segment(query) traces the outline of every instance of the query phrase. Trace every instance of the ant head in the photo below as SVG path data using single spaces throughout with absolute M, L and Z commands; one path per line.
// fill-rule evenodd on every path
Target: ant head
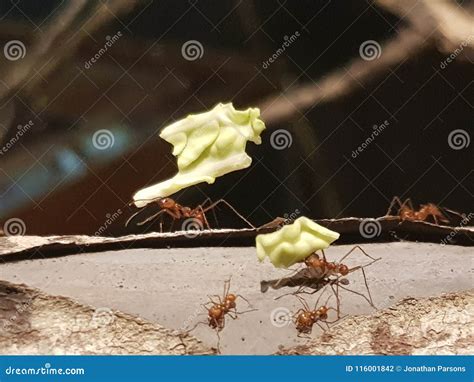
M 233 302 L 236 300 L 237 296 L 233 294 L 229 294 L 226 296 L 226 300 Z
M 171 208 L 175 205 L 175 201 L 173 199 L 169 198 L 162 198 L 158 200 L 159 207 L 164 209 Z
M 209 318 L 210 317 L 214 319 L 217 319 L 221 317 L 222 313 L 222 309 L 220 307 L 216 306 L 212 306 L 208 311 Z
M 316 253 L 311 254 L 313 255 L 308 256 L 305 260 L 305 265 L 309 266 L 310 267 L 317 268 L 321 266 L 321 261 L 319 257 Z
M 339 268 L 339 272 L 342 276 L 346 276 L 349 272 L 349 270 L 348 266 L 344 264 L 340 264 L 338 268 Z
M 298 316 L 297 319 L 297 323 L 301 326 L 310 326 L 313 324 L 314 320 L 314 316 L 313 312 L 306 311 L 302 311 Z
M 304 311 L 306 312 L 301 312 L 298 316 L 295 323 L 296 324 L 296 328 L 299 333 L 311 333 L 312 327 L 313 325 L 316 321 L 314 316 L 312 312 Z

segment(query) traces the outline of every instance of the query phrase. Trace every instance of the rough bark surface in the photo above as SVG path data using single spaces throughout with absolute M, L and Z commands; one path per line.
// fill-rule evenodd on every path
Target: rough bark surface
M 193 336 L 175 330 L 171 330 L 130 315 L 104 308 L 95 309 L 89 306 L 81 305 L 68 298 L 48 295 L 24 285 L 0 281 L 0 354 L 167 354 L 177 355 L 186 354 L 214 354 L 215 350 L 205 346 Z
M 7 262 L 86 252 L 90 252 L 136 248 L 198 247 L 225 246 L 254 246 L 256 234 L 272 232 L 280 227 L 270 227 L 262 229 L 221 229 L 203 230 L 196 236 L 197 232 L 193 230 L 193 237 L 189 238 L 189 233 L 184 231 L 168 232 L 161 233 L 157 232 L 117 237 L 104 237 L 80 235 L 52 236 L 6 236 L 0 237 L 0 261 Z M 374 220 L 380 229 L 377 236 L 372 238 L 372 241 L 398 241 L 403 240 L 420 241 L 453 244 L 470 246 L 474 245 L 474 226 L 443 226 L 421 221 L 402 221 L 397 217 L 381 217 Z M 314 220 L 319 224 L 343 234 L 337 244 L 367 242 L 360 232 L 361 224 L 369 219 L 350 217 L 339 219 L 324 219 Z
M 474 354 L 474 289 L 466 292 L 445 294 L 437 297 L 423 299 L 407 298 L 402 300 L 395 306 L 378 312 L 372 315 L 348 317 L 317 338 L 310 340 L 307 344 L 280 350 L 279 354 L 307 354 L 320 355 L 325 354 L 344 355 L 359 354 L 403 355 L 407 354 L 422 355 Z

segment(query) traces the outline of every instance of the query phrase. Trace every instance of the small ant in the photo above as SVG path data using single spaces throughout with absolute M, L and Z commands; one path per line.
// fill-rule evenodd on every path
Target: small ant
M 339 321 L 339 315 L 336 320 L 332 321 L 328 321 L 328 314 L 330 310 L 337 310 L 327 306 L 330 296 L 324 305 L 318 306 L 319 301 L 323 293 L 321 293 L 316 302 L 313 309 L 310 309 L 309 305 L 304 299 L 299 296 L 297 296 L 304 308 L 300 308 L 293 316 L 296 329 L 298 333 L 298 337 L 311 334 L 314 324 L 317 324 L 324 332 L 325 328 L 319 322 L 324 322 L 328 328 L 330 323 Z
M 202 305 L 207 311 L 207 323 L 202 322 L 198 322 L 192 329 L 188 330 L 188 333 L 194 330 L 199 325 L 204 324 L 215 330 L 218 338 L 217 348 L 219 352 L 220 337 L 219 332 L 224 329 L 226 316 L 228 316 L 233 319 L 237 319 L 238 315 L 254 311 L 257 309 L 253 309 L 241 312 L 237 312 L 237 306 L 236 301 L 238 297 L 244 300 L 250 306 L 249 302 L 246 298 L 239 294 L 230 293 L 230 279 L 224 282 L 224 289 L 222 297 L 217 295 L 208 296 L 209 300 L 207 303 Z M 212 298 L 218 298 L 216 300 Z
M 210 226 L 206 217 L 206 212 L 213 209 L 218 205 L 222 203 L 226 205 L 241 219 L 252 228 L 256 228 L 244 217 L 229 203 L 225 200 L 221 199 L 205 207 L 206 203 L 211 202 L 209 198 L 195 208 L 191 208 L 186 206 L 183 206 L 171 198 L 166 197 L 164 198 L 157 198 L 150 201 L 150 203 L 156 203 L 160 209 L 160 211 L 142 221 L 137 223 L 137 226 L 141 226 L 156 219 L 156 218 L 164 213 L 168 214 L 173 220 L 173 221 L 183 219 L 195 219 L 200 227 L 205 227 L 210 230 Z M 135 213 L 126 221 L 125 226 L 127 227 L 132 220 L 139 214 L 142 212 L 143 207 Z M 160 222 L 160 229 L 162 232 L 162 225 Z
M 434 222 L 435 224 L 439 225 L 439 222 L 445 223 L 450 223 L 450 221 L 441 211 L 440 207 L 439 207 L 433 203 L 430 203 L 421 205 L 417 212 L 414 207 L 410 198 L 408 198 L 402 203 L 399 197 L 395 196 L 392 201 L 389 207 L 385 216 L 392 216 L 391 214 L 392 210 L 397 203 L 399 207 L 397 214 L 402 221 L 406 220 L 411 221 L 427 221 L 430 217 Z M 462 215 L 454 211 L 448 210 L 450 212 L 462 217 Z

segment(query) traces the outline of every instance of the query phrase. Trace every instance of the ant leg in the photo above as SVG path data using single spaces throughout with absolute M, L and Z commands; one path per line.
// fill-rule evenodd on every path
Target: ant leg
M 234 320 L 238 318 L 238 314 L 241 314 L 238 312 L 237 311 L 235 307 L 232 312 L 230 311 L 227 313 L 229 317 L 233 319 Z
M 304 333 L 299 332 L 301 333 L 298 333 L 297 337 L 301 338 L 310 339 L 311 339 L 311 336 L 308 335 Z
M 402 206 L 407 206 L 412 210 L 414 210 L 414 207 L 411 199 L 409 198 L 407 198 L 404 202 Z
M 310 309 L 308 304 L 305 299 L 301 297 L 298 295 L 295 296 L 299 299 L 299 300 L 303 306 L 306 311 L 310 311 L 312 309 Z
M 329 330 L 329 325 L 325 322 L 327 326 L 327 329 L 322 326 L 318 321 L 314 322 L 320 327 L 323 332 L 327 330 L 328 328 Z
M 350 255 L 357 249 L 358 249 L 366 256 L 372 260 L 374 260 L 375 261 L 381 259 L 376 259 L 371 256 L 366 252 L 358 245 L 356 245 L 346 254 L 339 260 L 339 263 L 341 263 Z
M 394 216 L 392 215 L 391 214 L 392 210 L 397 202 L 398 205 L 399 207 L 397 214 L 399 213 L 401 208 L 402 208 L 403 204 L 398 196 L 394 196 L 391 202 L 385 215 L 383 216 Z
M 352 293 L 360 296 L 366 300 L 369 304 L 371 306 L 375 309 L 377 309 L 376 308 L 372 301 L 365 295 L 364 294 L 353 290 L 340 285 L 339 286 L 340 288 Z
M 151 221 L 152 221 L 165 212 L 167 211 L 165 210 L 160 210 L 158 213 L 154 214 L 146 219 L 138 223 L 137 222 L 137 226 L 141 226 Z
M 305 293 L 303 291 L 304 287 L 300 287 L 294 292 L 290 292 L 279 296 L 273 299 L 276 300 L 277 300 L 281 298 L 286 296 L 293 295 L 295 296 L 301 293 Z
M 206 212 L 216 207 L 218 204 L 223 203 L 229 207 L 237 216 L 252 228 L 255 229 L 256 227 L 251 223 L 242 215 L 229 203 L 225 200 L 224 199 L 220 199 L 204 209 L 203 208 L 203 212 Z
M 207 221 L 207 218 L 205 214 L 204 209 L 207 203 L 209 203 L 210 206 L 212 204 L 212 200 L 208 197 L 197 207 L 200 207 L 200 211 L 201 211 L 203 216 L 206 220 L 208 227 L 209 225 Z M 219 227 L 217 216 L 214 209 L 212 209 L 212 211 L 213 217 L 216 223 L 217 227 Z
M 332 283 L 331 282 L 330 286 L 333 292 L 336 297 L 336 303 L 337 307 L 336 311 L 338 320 L 340 317 L 340 305 L 339 288 L 339 282 L 336 282 L 336 289 L 334 289 L 334 287 Z M 337 281 L 339 279 L 338 277 Z
M 364 267 L 362 267 L 361 270 L 363 275 L 364 281 L 365 286 L 370 300 L 371 306 L 375 308 L 376 309 L 375 305 L 374 305 L 370 290 L 368 284 Z
M 456 211 L 449 209 L 445 207 L 440 207 L 444 211 L 457 216 L 462 219 L 467 219 L 467 217 L 465 213 L 460 213 Z M 446 215 L 445 217 L 447 217 Z
M 202 222 L 198 219 L 194 219 L 200 222 L 199 226 L 200 225 L 204 224 L 205 228 L 209 230 L 211 229 L 210 225 L 209 224 L 205 213 L 204 210 L 201 205 L 199 205 L 193 210 L 192 210 L 191 214 L 196 214 L 196 211 L 198 211 L 202 217 L 203 218 L 203 222 Z
M 217 342 L 216 346 L 217 352 L 217 354 L 221 354 L 220 347 L 220 337 L 219 330 L 216 330 Z
M 377 259 L 372 262 L 364 266 L 355 267 L 350 271 L 361 270 L 364 280 L 364 282 L 369 298 L 363 294 L 350 289 L 344 287 L 338 283 L 337 285 L 339 288 L 339 286 L 343 289 L 359 295 L 363 297 L 374 309 L 377 309 L 373 302 L 370 290 L 368 284 L 366 275 L 365 270 L 364 268 L 369 265 L 381 259 Z
M 244 311 L 240 312 L 236 311 L 234 312 L 238 315 L 247 313 L 251 312 L 258 311 L 258 309 L 252 309 Z
M 128 226 L 133 219 L 143 211 L 145 207 L 142 207 L 141 209 L 130 216 L 125 223 L 125 227 L 129 227 Z
M 327 262 L 327 261 L 324 250 L 321 249 L 322 256 L 324 261 Z
M 229 294 L 230 290 L 230 286 L 231 278 L 230 278 L 224 282 L 223 300 L 225 300 L 226 296 Z
M 195 326 L 190 329 L 185 331 L 185 333 L 189 333 L 193 331 L 200 325 L 204 325 L 208 326 L 208 324 L 204 322 L 198 322 Z
M 332 295 L 329 295 L 324 304 L 325 307 L 329 306 L 328 305 L 329 300 L 331 299 Z M 315 305 L 315 310 L 316 310 L 319 299 L 318 297 L 318 300 Z
M 326 286 L 325 286 L 322 291 L 320 295 L 318 297 L 315 303 L 314 309 L 312 310 L 316 310 L 317 307 L 321 298 L 324 293 L 325 292 Z
M 206 296 L 208 297 L 211 303 L 217 305 L 217 304 L 221 304 L 223 303 L 221 299 L 221 296 L 217 295 L 210 295 Z M 218 301 L 218 303 L 217 303 L 211 298 L 213 297 L 217 297 Z
M 163 233 L 163 216 L 165 215 L 160 215 L 160 233 Z
M 243 295 L 237 294 L 236 297 L 239 297 L 245 301 L 250 308 L 252 306 L 249 301 L 249 300 L 242 296 Z

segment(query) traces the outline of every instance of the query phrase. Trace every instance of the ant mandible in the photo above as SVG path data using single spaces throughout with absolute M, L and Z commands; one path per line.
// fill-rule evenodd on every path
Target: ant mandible
M 137 226 L 141 226 L 156 219 L 156 218 L 164 213 L 168 214 L 173 220 L 173 221 L 183 219 L 193 219 L 197 221 L 200 227 L 210 228 L 206 215 L 207 212 L 213 209 L 219 204 L 223 203 L 227 206 L 241 219 L 252 228 L 256 228 L 229 203 L 225 200 L 221 199 L 205 207 L 206 203 L 211 202 L 209 198 L 195 208 L 191 208 L 177 203 L 174 199 L 167 197 L 163 198 L 156 198 L 149 202 L 155 203 L 159 206 L 160 210 L 156 213 L 137 224 Z M 132 220 L 143 211 L 141 209 L 135 213 L 126 221 L 125 226 L 127 227 Z

